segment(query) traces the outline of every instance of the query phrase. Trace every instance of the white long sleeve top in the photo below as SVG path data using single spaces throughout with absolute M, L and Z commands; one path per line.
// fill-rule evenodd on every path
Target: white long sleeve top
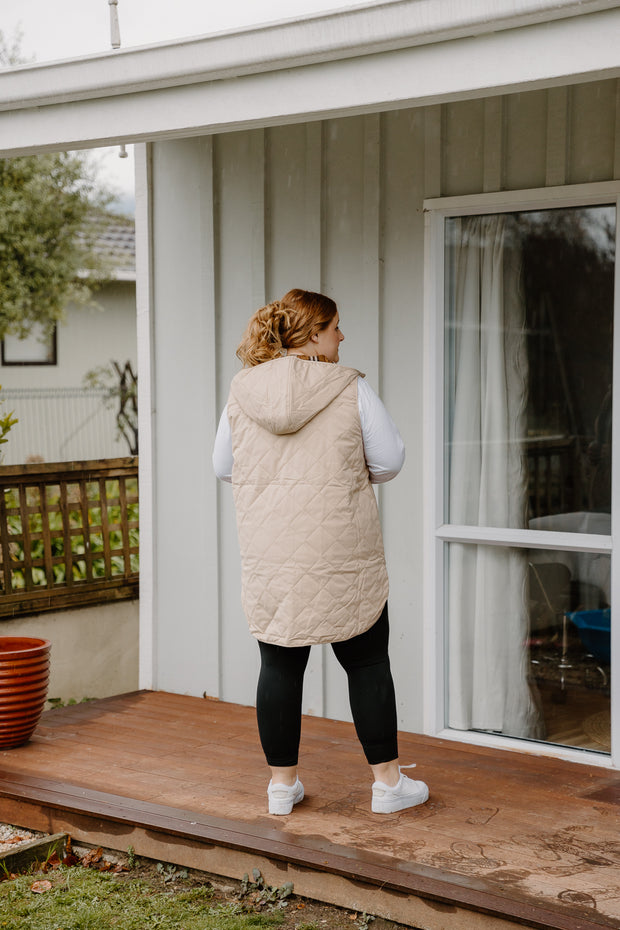
M 405 447 L 397 427 L 380 399 L 364 378 L 358 377 L 357 384 L 358 407 L 360 418 L 365 459 L 369 470 L 371 482 L 376 484 L 386 482 L 392 479 L 400 472 L 405 460 Z M 233 465 L 232 436 L 226 406 L 220 418 L 213 453 L 213 465 L 216 476 L 223 481 L 231 482 Z

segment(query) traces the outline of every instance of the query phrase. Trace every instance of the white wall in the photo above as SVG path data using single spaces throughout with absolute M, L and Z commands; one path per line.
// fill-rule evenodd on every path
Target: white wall
M 424 450 L 423 343 L 423 198 L 600 180 L 620 176 L 620 97 L 616 80 L 581 86 L 220 135 L 209 138 L 153 144 L 153 301 L 155 410 L 156 550 L 155 687 L 198 694 L 204 691 L 229 701 L 253 704 L 258 650 L 247 631 L 239 600 L 239 560 L 230 487 L 217 485 L 209 462 L 217 415 L 225 403 L 229 382 L 239 365 L 233 354 L 247 320 L 256 307 L 295 286 L 324 291 L 338 301 L 345 338 L 341 360 L 366 372 L 400 427 L 407 446 L 407 462 L 401 475 L 379 492 L 391 588 L 392 657 L 397 686 L 400 727 L 417 732 L 422 726 L 422 689 Z M 305 694 L 305 711 L 348 719 L 345 681 L 328 650 L 314 649 Z
M 84 375 L 95 367 L 106 365 L 113 359 L 123 363 L 130 360 L 135 371 L 136 363 L 136 313 L 135 284 L 131 282 L 112 282 L 93 295 L 98 306 L 81 306 L 69 305 L 66 312 L 66 320 L 57 326 L 57 365 L 0 365 L 0 384 L 5 388 L 81 387 Z
M 68 306 L 65 320 L 57 326 L 57 352 L 56 365 L 0 365 L 1 398 L 5 403 L 4 411 L 13 411 L 19 422 L 12 430 L 7 444 L 2 447 L 3 463 L 9 466 L 39 459 L 47 462 L 119 457 L 131 454 L 126 440 L 118 434 L 116 419 L 117 403 L 105 404 L 104 392 L 86 391 L 82 387 L 85 375 L 93 369 L 109 365 L 113 359 L 123 365 L 128 360 L 137 371 L 136 300 L 134 282 L 111 282 L 96 293 L 97 306 Z
M 122 601 L 84 608 L 39 614 L 35 616 L 1 621 L 0 636 L 32 636 L 47 639 L 51 641 L 50 679 L 48 697 L 79 701 L 86 697 L 102 698 L 136 690 L 138 685 L 138 601 Z

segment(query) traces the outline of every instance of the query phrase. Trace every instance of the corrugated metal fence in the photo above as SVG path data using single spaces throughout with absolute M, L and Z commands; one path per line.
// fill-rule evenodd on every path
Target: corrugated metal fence
M 114 407 L 105 407 L 106 391 L 99 389 L 65 388 L 41 389 L 19 388 L 3 389 L 0 393 L 0 399 L 4 401 L 3 412 L 13 411 L 19 422 L 10 432 L 7 443 L 0 446 L 0 456 L 4 456 L 2 464 L 12 465 L 35 461 L 56 462 L 113 458 L 128 455 L 128 446 L 123 438 L 118 439 Z

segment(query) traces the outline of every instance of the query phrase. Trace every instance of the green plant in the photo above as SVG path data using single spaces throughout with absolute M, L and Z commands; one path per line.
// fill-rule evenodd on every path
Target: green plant
M 255 904 L 267 904 L 278 907 L 286 907 L 288 898 L 293 894 L 294 887 L 292 882 L 287 882 L 279 887 L 267 885 L 259 869 L 255 868 L 252 873 L 252 882 L 249 878 L 249 874 L 245 873 L 242 880 L 239 894 L 240 898 L 247 896 L 251 896 L 252 900 Z
M 57 842 L 50 845 L 47 850 L 45 858 L 43 861 L 42 865 L 45 871 L 51 860 L 55 858 L 58 859 L 58 850 L 60 845 L 61 844 Z
M 138 436 L 137 375 L 134 371 L 129 360 L 122 366 L 115 360 L 111 360 L 109 365 L 97 367 L 87 372 L 83 380 L 84 387 L 99 388 L 105 390 L 104 403 L 109 408 L 118 402 L 118 408 L 116 413 L 117 435 L 123 437 L 128 444 L 130 455 L 138 455 Z
M 81 703 L 85 703 L 97 700 L 96 698 L 90 697 L 82 697 L 79 701 L 71 697 L 68 701 L 65 701 L 61 698 L 47 698 L 47 702 L 52 705 L 51 709 L 54 709 L 66 706 L 72 706 Z
M 188 872 L 184 869 L 180 869 L 176 866 L 172 864 L 166 864 L 159 862 L 156 867 L 157 871 L 161 876 L 165 884 L 173 881 L 184 880 L 188 878 Z
M 11 429 L 19 422 L 18 418 L 13 417 L 13 410 L 11 412 L 0 417 L 0 444 L 4 444 L 8 442 L 7 436 Z M 5 402 L 0 399 L 0 410 Z M 3 456 L 0 456 L 0 465 L 2 462 Z
M 376 919 L 375 917 L 364 912 L 358 920 L 358 924 L 359 930 L 368 930 L 369 924 Z

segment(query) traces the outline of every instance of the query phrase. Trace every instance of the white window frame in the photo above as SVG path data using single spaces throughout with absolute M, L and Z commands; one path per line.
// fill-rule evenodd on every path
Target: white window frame
M 432 199 L 425 200 L 424 359 L 424 447 L 425 451 L 424 576 L 427 581 L 424 592 L 424 732 L 430 735 L 461 742 L 555 757 L 605 767 L 620 768 L 620 573 L 614 570 L 612 542 L 620 537 L 620 429 L 614 429 L 612 435 L 612 523 L 610 536 L 444 524 L 444 223 L 449 217 L 616 203 L 616 268 L 614 288 L 613 405 L 615 422 L 620 419 L 620 198 L 620 181 Z M 446 728 L 446 656 L 444 578 L 444 554 L 448 542 L 485 543 L 506 546 L 606 553 L 612 557 L 611 588 L 612 629 L 611 638 L 612 675 L 610 700 L 612 711 L 611 753 L 607 755 L 540 742 Z

